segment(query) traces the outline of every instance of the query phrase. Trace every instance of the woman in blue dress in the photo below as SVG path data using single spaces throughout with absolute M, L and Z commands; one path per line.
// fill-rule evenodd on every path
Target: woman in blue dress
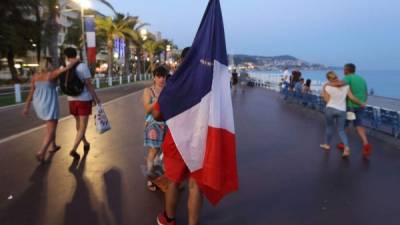
M 144 142 L 144 146 L 148 148 L 146 163 L 147 173 L 150 174 L 153 169 L 155 160 L 157 155 L 160 151 L 162 143 L 163 142 L 166 129 L 166 125 L 165 122 L 159 122 L 154 119 L 151 114 L 153 107 L 157 100 L 161 92 L 165 85 L 168 72 L 164 67 L 160 66 L 155 69 L 153 73 L 154 78 L 154 82 L 152 86 L 145 89 L 143 95 L 143 102 L 146 115 L 145 119 Z M 149 179 L 147 183 L 149 191 L 155 191 L 156 187 Z
M 56 83 L 58 76 L 73 66 L 77 62 L 69 64 L 66 68 L 62 68 L 51 71 L 49 70 L 50 60 L 44 60 L 39 67 L 40 71 L 32 77 L 30 91 L 26 101 L 23 113 L 24 116 L 28 116 L 30 107 L 32 102 L 37 116 L 42 120 L 46 121 L 46 132 L 41 149 L 36 154 L 37 161 L 44 162 L 45 160 L 47 151 L 49 147 L 51 147 L 50 154 L 58 151 L 61 147 L 56 145 L 55 141 L 56 137 L 56 132 L 59 116 L 59 107 L 58 96 L 56 88 L 57 84 Z

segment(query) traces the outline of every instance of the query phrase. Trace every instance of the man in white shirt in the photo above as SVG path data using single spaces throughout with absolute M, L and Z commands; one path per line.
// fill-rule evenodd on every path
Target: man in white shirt
M 284 73 L 283 71 L 283 76 L 282 80 L 284 83 L 288 83 L 289 85 L 290 81 L 290 77 L 291 75 L 288 69 L 289 68 L 285 68 Z
M 84 151 L 87 152 L 90 148 L 90 144 L 87 140 L 85 136 L 89 118 L 92 112 L 92 103 L 100 104 L 100 101 L 96 93 L 91 81 L 91 74 L 89 69 L 87 65 L 81 62 L 76 69 L 76 73 L 84 84 L 84 88 L 81 94 L 77 96 L 68 96 L 68 100 L 69 104 L 70 114 L 74 116 L 76 123 L 77 134 L 75 138 L 74 145 L 70 153 L 70 155 L 76 159 L 80 159 L 80 155 L 77 153 L 77 149 L 82 140 L 84 147 Z M 63 51 L 67 58 L 68 63 L 69 62 L 77 58 L 77 52 L 75 48 L 67 48 Z

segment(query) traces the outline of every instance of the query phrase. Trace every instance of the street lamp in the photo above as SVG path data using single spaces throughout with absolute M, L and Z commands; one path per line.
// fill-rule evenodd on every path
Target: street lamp
M 142 38 L 144 41 L 147 40 L 147 35 L 148 31 L 145 29 L 141 29 L 140 32 L 140 34 Z
M 91 2 L 88 0 L 73 0 L 80 5 L 81 9 L 81 20 L 82 32 L 83 48 L 82 52 L 84 64 L 85 62 L 87 65 L 88 60 L 87 59 L 86 46 L 86 42 L 84 26 L 84 10 L 90 8 L 91 6 Z

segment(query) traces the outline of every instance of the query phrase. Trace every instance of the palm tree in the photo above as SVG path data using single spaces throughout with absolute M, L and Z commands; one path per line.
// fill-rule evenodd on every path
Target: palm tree
M 164 46 L 162 41 L 158 41 L 151 38 L 144 43 L 144 48 L 148 55 L 150 64 L 149 65 L 147 68 L 147 73 L 155 69 L 155 56 L 160 55 L 163 50 L 167 48 Z
M 26 18 L 25 15 L 29 15 L 33 11 L 34 1 L 32 0 L 2 0 L 0 3 L 0 20 L 2 21 L 0 24 L 0 57 L 6 57 L 9 69 L 13 80 L 18 82 L 18 72 L 15 67 L 14 57 L 17 55 L 21 56 L 25 55 L 28 50 L 32 50 L 32 42 L 36 42 L 37 31 L 35 29 L 35 22 Z
M 132 44 L 137 47 L 138 46 L 142 47 L 143 43 L 143 38 L 140 33 L 141 29 L 144 27 L 150 25 L 146 23 L 142 23 L 137 16 L 129 16 L 129 14 L 125 16 L 125 15 L 121 14 L 117 14 L 115 19 L 113 19 L 117 22 L 127 21 L 131 21 L 129 25 L 134 32 L 136 33 L 134 36 L 130 35 L 124 37 L 125 41 L 125 54 L 124 74 L 127 74 L 126 75 L 130 73 L 130 64 L 131 54 L 130 45 Z
M 174 43 L 172 40 L 166 39 L 164 39 L 160 41 L 161 47 L 164 52 L 165 50 L 165 53 L 167 53 L 167 46 L 170 46 L 170 51 L 172 51 L 174 49 L 178 49 L 178 48 Z M 167 55 L 168 54 L 164 54 L 164 60 L 166 63 L 167 59 Z M 160 57 L 161 59 L 161 56 Z
M 60 25 L 57 20 L 60 13 L 60 8 L 59 4 L 59 0 L 41 0 L 43 5 L 46 6 L 48 12 L 47 13 L 47 18 L 45 24 L 45 37 L 47 37 L 45 46 L 48 48 L 50 56 L 52 60 L 52 64 L 53 68 L 55 68 L 59 66 L 58 43 L 58 38 L 60 27 Z M 97 0 L 105 5 L 115 12 L 115 11 L 112 5 L 106 0 Z
M 121 38 L 125 40 L 131 40 L 134 42 L 140 39 L 140 34 L 132 28 L 139 23 L 137 17 L 126 17 L 118 13 L 115 19 L 111 17 L 101 18 L 96 18 L 96 33 L 101 36 L 105 37 L 107 41 L 108 61 L 108 75 L 111 76 L 112 74 L 113 58 L 113 54 L 114 40 L 117 38 Z M 140 27 L 145 25 L 143 24 L 138 26 Z

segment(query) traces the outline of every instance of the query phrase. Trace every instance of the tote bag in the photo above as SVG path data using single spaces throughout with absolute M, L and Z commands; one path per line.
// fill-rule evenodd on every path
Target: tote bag
M 101 134 L 111 129 L 111 127 L 105 112 L 102 106 L 100 104 L 96 106 L 96 111 L 94 116 L 95 118 L 95 124 L 97 132 Z

